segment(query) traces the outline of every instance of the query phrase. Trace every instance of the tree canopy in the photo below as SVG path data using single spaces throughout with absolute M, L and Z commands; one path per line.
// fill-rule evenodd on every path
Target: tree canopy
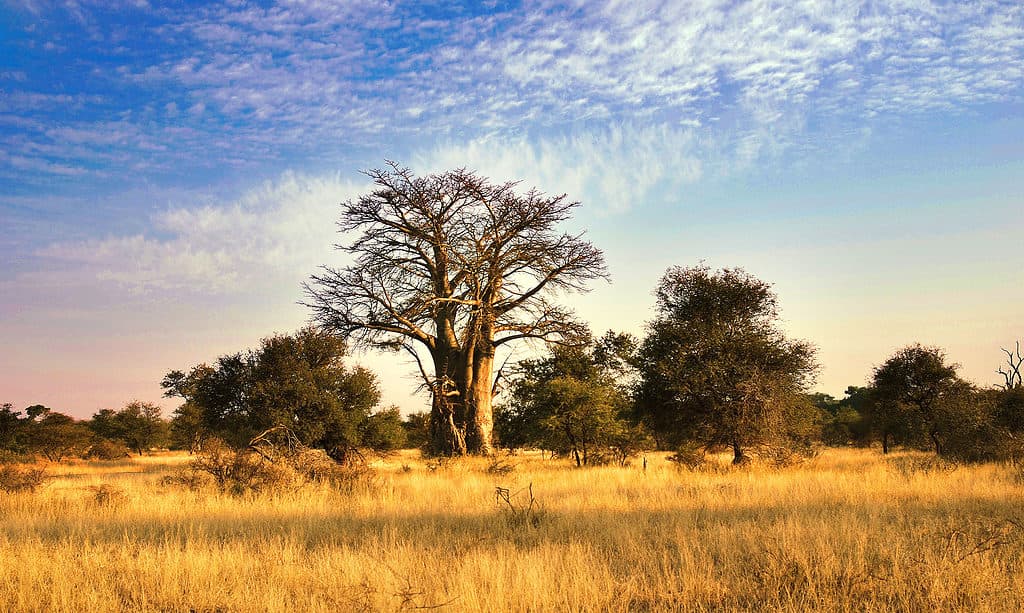
M 902 348 L 874 370 L 872 383 L 874 390 L 875 403 L 873 409 L 876 428 L 882 428 L 884 437 L 887 432 L 892 431 L 912 437 L 915 432 L 923 432 L 931 441 L 937 453 L 941 451 L 941 432 L 944 420 L 942 401 L 946 396 L 953 397 L 958 385 L 962 383 L 957 376 L 958 364 L 946 364 L 945 353 L 939 348 L 916 344 Z M 883 448 L 887 449 L 886 442 L 883 438 Z
M 380 422 L 386 417 L 401 422 L 395 411 L 375 418 L 373 411 L 380 397 L 375 374 L 362 367 L 349 368 L 345 363 L 346 344 L 337 334 L 308 326 L 292 335 L 276 335 L 264 339 L 258 349 L 220 357 L 214 366 L 200 364 L 188 372 L 172 371 L 164 379 L 165 395 L 182 397 L 186 402 L 176 413 L 172 427 L 176 437 L 187 441 L 205 435 L 217 436 L 235 445 L 244 445 L 259 433 L 278 426 L 288 427 L 306 446 L 322 448 L 335 459 L 344 460 L 352 450 L 364 446 L 378 447 L 393 445 L 381 434 L 389 428 Z
M 561 233 L 558 228 L 579 204 L 561 196 L 549 196 L 534 190 L 519 192 L 515 183 L 495 183 L 464 169 L 419 177 L 393 163 L 390 167 L 366 172 L 377 187 L 371 192 L 342 205 L 339 229 L 356 237 L 340 248 L 352 258 L 352 264 L 338 269 L 326 267 L 306 285 L 308 303 L 319 323 L 364 346 L 404 351 L 416 360 L 426 388 L 432 393 L 430 435 L 432 451 L 445 454 L 488 453 L 492 450 L 492 404 L 495 350 L 504 344 L 523 339 L 557 340 L 580 333 L 583 328 L 569 310 L 554 301 L 557 291 L 583 291 L 588 281 L 606 276 L 602 253 L 579 235 Z
M 787 339 L 777 327 L 777 299 L 770 285 L 737 268 L 714 271 L 704 265 L 669 268 L 656 289 L 658 317 L 648 324 L 649 333 L 640 347 L 638 362 L 641 378 L 637 396 L 637 409 L 651 429 L 670 444 L 696 440 L 708 447 L 727 446 L 733 450 L 735 463 L 743 462 L 746 448 L 798 435 L 814 418 L 814 409 L 805 393 L 816 372 L 815 348 L 807 342 Z
M 576 345 L 552 346 L 547 357 L 520 363 L 508 403 L 500 407 L 497 418 L 499 438 L 505 447 L 529 446 L 545 449 L 572 457 L 577 466 L 605 461 L 610 452 L 621 462 L 646 443 L 648 436 L 628 419 L 630 411 L 629 378 L 628 371 L 637 343 L 630 335 L 609 332 L 598 340 L 589 339 Z

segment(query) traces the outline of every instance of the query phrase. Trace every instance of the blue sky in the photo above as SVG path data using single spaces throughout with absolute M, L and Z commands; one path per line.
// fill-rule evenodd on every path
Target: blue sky
M 820 346 L 820 388 L 838 395 L 901 345 L 917 341 L 942 346 L 979 385 L 995 383 L 1000 348 L 1024 336 L 1022 251 L 1024 151 L 1024 9 L 1018 2 L 468 2 L 288 1 L 284 2 L 0 1 L 0 295 L 0 402 L 43 403 L 82 415 L 137 398 L 158 401 L 161 374 L 252 345 L 268 333 L 293 331 L 306 320 L 299 284 L 321 264 L 342 262 L 332 248 L 337 205 L 367 188 L 358 171 L 398 159 L 420 173 L 466 166 L 499 180 L 513 179 L 584 202 L 568 230 L 584 230 L 607 255 L 614 282 L 569 300 L 597 331 L 612 327 L 640 333 L 654 301 L 649 293 L 666 266 L 706 261 L 713 266 L 740 266 L 777 286 L 787 330 Z M 388 356 L 363 356 L 385 379 L 386 400 L 415 410 L 407 364 Z

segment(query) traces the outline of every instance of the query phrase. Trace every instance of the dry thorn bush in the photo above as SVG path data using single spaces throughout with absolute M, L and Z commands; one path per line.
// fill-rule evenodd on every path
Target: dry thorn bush
M 490 475 L 505 476 L 515 471 L 516 466 L 507 457 L 499 456 L 494 456 L 489 462 L 484 471 L 485 473 Z
M 0 465 L 0 489 L 6 493 L 29 492 L 34 492 L 46 481 L 47 477 L 45 469 L 36 467 L 22 467 L 10 464 Z
M 906 479 L 912 478 L 916 476 L 927 476 L 942 473 L 952 473 L 960 466 L 955 462 L 931 455 L 905 455 L 888 458 L 887 465 L 892 472 Z
M 323 451 L 295 445 L 284 448 L 276 448 L 264 443 L 258 448 L 234 449 L 219 439 L 208 439 L 203 448 L 186 468 L 161 479 L 161 485 L 182 487 L 199 492 L 212 483 L 220 492 L 234 495 L 282 493 L 295 490 L 307 484 L 326 485 L 345 493 L 372 490 L 377 484 L 373 471 L 362 461 L 355 461 L 342 465 L 332 459 Z
M 131 456 L 129 449 L 124 443 L 119 441 L 101 440 L 91 446 L 84 456 L 86 459 L 106 461 L 122 460 Z
M 92 494 L 92 502 L 99 507 L 118 507 L 123 505 L 128 502 L 129 498 L 128 494 L 121 488 L 108 483 L 95 486 L 90 486 L 87 488 Z

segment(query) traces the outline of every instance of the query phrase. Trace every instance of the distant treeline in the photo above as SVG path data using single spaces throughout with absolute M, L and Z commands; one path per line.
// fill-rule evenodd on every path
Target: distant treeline
M 714 270 L 698 267 L 669 269 L 657 288 L 657 314 L 643 339 L 610 331 L 597 339 L 586 333 L 550 346 L 546 356 L 520 363 L 497 375 L 494 433 L 499 446 L 510 449 L 530 447 L 571 458 L 577 466 L 620 462 L 646 450 L 669 450 L 678 461 L 697 462 L 707 452 L 729 450 L 737 464 L 756 456 L 775 458 L 813 454 L 819 446 L 880 446 L 885 454 L 896 447 L 928 449 L 955 461 L 1003 460 L 1021 456 L 1024 437 L 1024 391 L 1019 343 L 1005 354 L 1001 384 L 981 389 L 961 379 L 940 348 L 913 344 L 898 351 L 874 369 L 867 387 L 850 386 L 842 399 L 806 391 L 817 369 L 814 346 L 786 338 L 777 325 L 776 298 L 769 285 L 738 269 Z M 223 356 L 214 363 L 168 373 L 162 382 L 166 396 L 183 400 L 168 420 L 154 404 L 133 401 L 119 410 L 104 409 L 82 422 L 38 404 L 16 412 L 10 404 L 0 406 L 0 452 L 10 457 L 40 455 L 54 462 L 69 457 L 115 459 L 161 447 L 197 451 L 212 438 L 241 449 L 265 431 L 285 427 L 303 446 L 321 449 L 338 462 L 348 462 L 368 449 L 382 452 L 403 447 L 430 447 L 432 420 L 428 411 L 402 417 L 397 407 L 380 408 L 378 377 L 366 368 L 347 366 L 345 339 L 321 328 L 306 327 L 293 334 L 266 337 L 258 348 Z

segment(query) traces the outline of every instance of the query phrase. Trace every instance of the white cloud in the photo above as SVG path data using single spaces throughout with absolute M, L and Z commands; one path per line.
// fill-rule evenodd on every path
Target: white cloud
M 37 252 L 36 256 L 59 261 L 69 283 L 113 282 L 132 291 L 171 295 L 188 292 L 239 294 L 255 287 L 298 285 L 321 265 L 337 261 L 339 256 L 331 246 L 339 242 L 335 227 L 340 203 L 366 192 L 370 185 L 333 176 L 315 177 L 288 172 L 230 202 L 198 205 L 184 202 L 169 207 L 152 219 L 148 233 L 53 244 Z M 496 181 L 519 180 L 524 190 L 533 187 L 583 201 L 590 210 L 605 214 L 621 212 L 641 202 L 656 200 L 662 193 L 677 195 L 677 188 L 698 180 L 704 171 L 697 154 L 698 144 L 694 130 L 685 128 L 626 126 L 541 139 L 490 137 L 423 150 L 409 161 L 416 173 L 427 173 L 467 166 Z
M 441 146 L 415 156 L 412 165 L 416 172 L 434 172 L 464 166 L 497 181 L 520 181 L 525 189 L 535 187 L 549 193 L 566 193 L 605 213 L 620 212 L 656 198 L 655 187 L 683 185 L 697 181 L 704 171 L 694 130 L 662 126 L 639 128 L 629 125 L 593 131 L 581 132 L 558 138 L 486 137 L 459 144 Z
M 335 223 L 339 210 L 337 204 L 365 190 L 363 186 L 335 177 L 315 178 L 288 173 L 278 180 L 251 191 L 235 202 L 219 205 L 170 207 L 153 219 L 153 235 L 137 235 L 50 245 L 36 254 L 41 257 L 53 258 L 76 265 L 73 276 L 80 278 L 83 272 L 99 281 L 111 281 L 135 291 L 195 291 L 209 293 L 233 293 L 270 284 L 297 283 L 335 257 L 331 246 L 336 242 Z
M 912 0 L 883 3 L 854 0 L 734 3 L 730 0 L 565 2 L 530 0 L 515 8 L 478 15 L 449 11 L 442 20 L 415 4 L 368 0 L 343 3 L 290 0 L 271 5 L 246 3 L 209 4 L 184 14 L 165 10 L 145 34 L 161 53 L 137 55 L 125 65 L 96 65 L 93 72 L 150 93 L 153 99 L 123 122 L 138 136 L 113 142 L 104 107 L 121 102 L 14 90 L 0 94 L 0 106 L 27 117 L 72 103 L 78 112 L 60 119 L 64 132 L 28 131 L 22 134 L 29 144 L 53 143 L 60 134 L 99 133 L 80 160 L 50 159 L 55 167 L 84 167 L 112 173 L 132 166 L 109 161 L 109 148 L 130 156 L 140 139 L 166 147 L 164 155 L 144 155 L 149 171 L 200 167 L 253 167 L 284 158 L 292 165 L 327 156 L 341 156 L 366 143 L 386 143 L 389 156 L 410 155 L 410 143 L 498 138 L 513 143 L 520 133 L 563 133 L 596 127 L 691 125 L 706 142 L 727 143 L 735 168 L 791 151 L 806 151 L 806 142 L 833 141 L 821 126 L 846 130 L 913 114 L 971 112 L 973 104 L 1020 100 L 1024 83 L 1024 5 L 993 0 L 959 3 Z M 191 128 L 187 136 L 169 128 Z

